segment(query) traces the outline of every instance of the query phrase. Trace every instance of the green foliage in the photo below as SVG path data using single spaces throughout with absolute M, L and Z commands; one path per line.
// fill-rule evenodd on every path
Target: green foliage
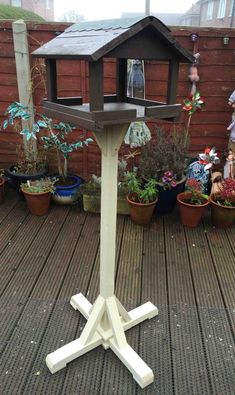
M 55 188 L 54 184 L 59 180 L 56 178 L 50 178 L 46 177 L 38 180 L 32 180 L 34 181 L 29 180 L 25 183 L 21 183 L 20 187 L 23 192 L 35 193 L 35 194 L 47 192 L 54 193 Z
M 99 196 L 101 193 L 101 177 L 97 177 L 97 176 L 93 174 L 90 181 L 79 186 L 79 195 L 84 195 L 95 196 L 93 195 Z
M 57 153 L 57 163 L 59 175 L 66 179 L 67 176 L 67 162 L 70 153 L 89 144 L 93 140 L 90 138 L 83 140 L 80 139 L 73 143 L 68 143 L 66 140 L 68 136 L 75 128 L 70 124 L 62 122 L 55 122 L 50 118 L 47 117 L 43 114 L 38 114 L 34 111 L 32 112 L 28 106 L 25 106 L 18 102 L 13 102 L 7 109 L 5 114 L 8 118 L 3 123 L 2 128 L 5 129 L 9 126 L 14 126 L 17 131 L 26 138 L 27 142 L 28 141 L 33 139 L 37 141 L 39 132 L 43 130 L 49 134 L 40 137 L 44 145 L 44 150 L 52 149 L 56 149 Z M 31 121 L 31 124 L 27 127 L 21 125 L 21 121 Z M 64 161 L 63 166 L 61 162 L 60 153 L 61 153 Z
M 142 152 L 140 164 L 140 171 L 143 176 L 148 179 L 153 178 L 160 182 L 162 182 L 165 172 L 170 172 L 175 175 L 177 181 L 180 181 L 184 175 L 188 166 L 189 160 L 188 154 L 189 140 L 185 138 L 185 132 L 174 128 L 172 133 L 167 133 L 164 129 L 156 127 L 156 138 L 152 138 L 151 142 L 142 147 Z
M 12 19 L 16 20 L 18 19 L 22 19 L 26 21 L 33 21 L 44 22 L 45 20 L 40 16 L 30 11 L 22 9 L 21 7 L 12 7 L 14 6 L 0 4 L 0 19 L 8 19 L 12 20 Z
M 127 172 L 127 181 L 129 196 L 130 199 L 140 203 L 149 203 L 155 200 L 158 194 L 158 192 L 156 188 L 157 181 L 153 179 L 151 179 L 147 182 L 145 183 L 144 184 L 140 178 L 138 178 L 135 172 Z
M 203 194 L 202 191 L 203 187 L 201 183 L 197 180 L 193 178 L 189 178 L 186 183 L 186 187 L 187 189 L 190 193 L 190 197 L 187 198 L 187 193 L 186 195 L 186 199 L 183 200 L 187 202 L 188 203 L 194 205 L 200 205 L 204 203 L 208 200 L 208 195 Z

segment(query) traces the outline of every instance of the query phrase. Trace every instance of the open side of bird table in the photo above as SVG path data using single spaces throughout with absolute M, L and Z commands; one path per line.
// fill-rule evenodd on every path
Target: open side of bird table
M 102 180 L 101 203 L 100 256 L 100 293 L 93 305 L 80 293 L 72 297 L 70 302 L 74 309 L 79 310 L 87 320 L 87 322 L 79 338 L 60 348 L 47 356 L 46 361 L 48 367 L 52 374 L 65 367 L 67 363 L 82 355 L 96 347 L 101 345 L 106 349 L 110 347 L 113 351 L 129 370 L 138 384 L 143 388 L 153 382 L 154 376 L 152 371 L 134 350 L 129 345 L 126 340 L 125 331 L 138 324 L 146 319 L 150 319 L 158 314 L 158 309 L 150 301 L 128 312 L 126 310 L 114 294 L 115 278 L 115 260 L 116 226 L 117 182 L 118 151 L 128 128 L 129 124 L 114 125 L 105 126 L 103 131 L 94 133 L 97 142 L 102 152 Z

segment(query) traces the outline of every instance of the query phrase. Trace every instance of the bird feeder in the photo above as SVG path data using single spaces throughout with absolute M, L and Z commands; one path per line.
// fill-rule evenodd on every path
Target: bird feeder
M 58 36 L 35 51 L 32 55 L 46 59 L 47 83 L 47 98 L 44 103 L 45 112 L 50 116 L 63 121 L 69 122 L 92 131 L 102 153 L 102 172 L 100 247 L 100 293 L 93 305 L 80 293 L 71 297 L 71 304 L 74 309 L 79 310 L 87 320 L 86 324 L 80 337 L 48 355 L 45 361 L 52 374 L 63 368 L 71 361 L 100 345 L 106 349 L 111 348 L 129 370 L 139 385 L 143 388 L 153 382 L 154 376 L 152 371 L 133 349 L 127 343 L 125 331 L 145 320 L 158 315 L 158 309 L 150 301 L 128 312 L 114 294 L 115 282 L 115 259 L 118 152 L 128 128 L 131 122 L 158 119 L 174 120 L 178 116 L 182 106 L 176 103 L 177 83 L 180 62 L 187 63 L 193 63 L 193 56 L 177 42 L 168 29 L 161 21 L 150 15 L 142 19 L 138 18 L 110 20 L 96 22 L 82 22 L 71 26 Z M 127 96 L 127 59 L 154 60 L 168 62 L 168 83 L 166 103 L 132 97 Z M 57 92 L 57 78 L 56 63 L 58 59 L 79 61 L 83 60 L 89 62 L 89 103 L 83 103 L 82 97 L 59 98 Z M 114 58 L 116 62 L 116 93 L 112 95 L 104 95 L 104 81 L 103 62 L 104 58 Z

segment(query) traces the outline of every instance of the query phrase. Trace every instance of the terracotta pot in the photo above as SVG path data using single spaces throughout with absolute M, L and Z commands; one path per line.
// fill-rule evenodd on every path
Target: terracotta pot
M 128 204 L 129 204 L 131 220 L 135 223 L 141 225 L 145 225 L 149 223 L 153 214 L 157 201 L 157 199 L 150 203 L 140 203 L 136 202 L 131 199 L 131 195 L 128 195 L 127 198 Z
M 219 204 L 215 201 L 218 196 L 219 198 L 219 194 L 212 194 L 209 199 L 210 199 L 211 207 L 211 216 L 213 225 L 219 228 L 220 228 L 224 229 L 229 227 L 232 226 L 235 221 L 235 207 L 223 206 Z M 235 204 L 235 196 L 231 199 Z
M 1 177 L 0 178 L 0 203 L 2 203 L 4 197 L 5 189 L 5 179 Z
M 38 193 L 31 193 L 23 191 L 27 204 L 28 209 L 30 210 L 31 214 L 39 216 L 42 216 L 47 214 L 49 210 L 51 194 L 50 192 Z
M 178 193 L 177 198 L 178 204 L 180 212 L 180 216 L 182 224 L 188 227 L 195 227 L 200 223 L 205 207 L 209 205 L 210 202 L 207 200 L 205 200 L 205 203 L 198 205 L 193 205 L 185 201 L 190 198 L 193 194 L 190 192 L 183 192 L 179 194 Z

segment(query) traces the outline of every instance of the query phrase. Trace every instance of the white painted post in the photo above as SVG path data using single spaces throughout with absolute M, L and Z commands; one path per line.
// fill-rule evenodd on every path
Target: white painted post
M 12 23 L 13 32 L 13 36 L 15 56 L 17 77 L 18 90 L 19 96 L 19 102 L 24 105 L 29 107 L 29 111 L 33 113 L 33 108 L 32 89 L 29 56 L 28 44 L 27 35 L 27 27 L 23 20 L 18 20 Z M 31 159 L 36 160 L 37 150 L 36 141 L 32 139 L 28 142 L 25 137 L 23 138 L 25 155 L 27 158 L 30 154 Z M 33 123 L 34 119 L 33 114 L 31 119 L 27 121 L 22 121 L 22 126 L 25 127 L 30 128 Z
M 128 128 L 127 124 L 122 125 L 110 125 L 104 128 L 104 129 L 101 133 L 97 132 L 94 133 L 98 144 L 102 152 L 102 167 L 101 176 L 102 180 L 101 201 L 101 231 L 100 254 L 100 295 L 105 298 L 109 297 L 114 295 L 115 269 L 116 235 L 116 220 L 117 198 L 117 176 L 118 156 L 118 152 L 125 135 Z
M 102 344 L 105 349 L 111 348 L 113 351 L 129 370 L 138 384 L 143 388 L 152 383 L 154 379 L 153 372 L 139 356 L 129 345 L 126 340 L 125 331 L 138 324 L 146 319 L 150 319 L 158 314 L 158 309 L 150 301 L 128 313 L 114 294 L 115 274 L 116 218 L 117 190 L 117 176 L 118 152 L 129 125 L 127 124 L 105 126 L 103 130 L 99 132 L 95 130 L 94 135 L 102 152 L 102 185 L 101 200 L 100 265 L 100 294 L 93 305 L 81 294 L 73 295 L 70 302 L 74 309 L 78 310 L 87 318 L 87 322 L 79 338 L 63 346 L 57 350 L 47 355 L 46 359 L 46 363 L 51 372 L 54 373 L 65 367 L 69 362 Z

